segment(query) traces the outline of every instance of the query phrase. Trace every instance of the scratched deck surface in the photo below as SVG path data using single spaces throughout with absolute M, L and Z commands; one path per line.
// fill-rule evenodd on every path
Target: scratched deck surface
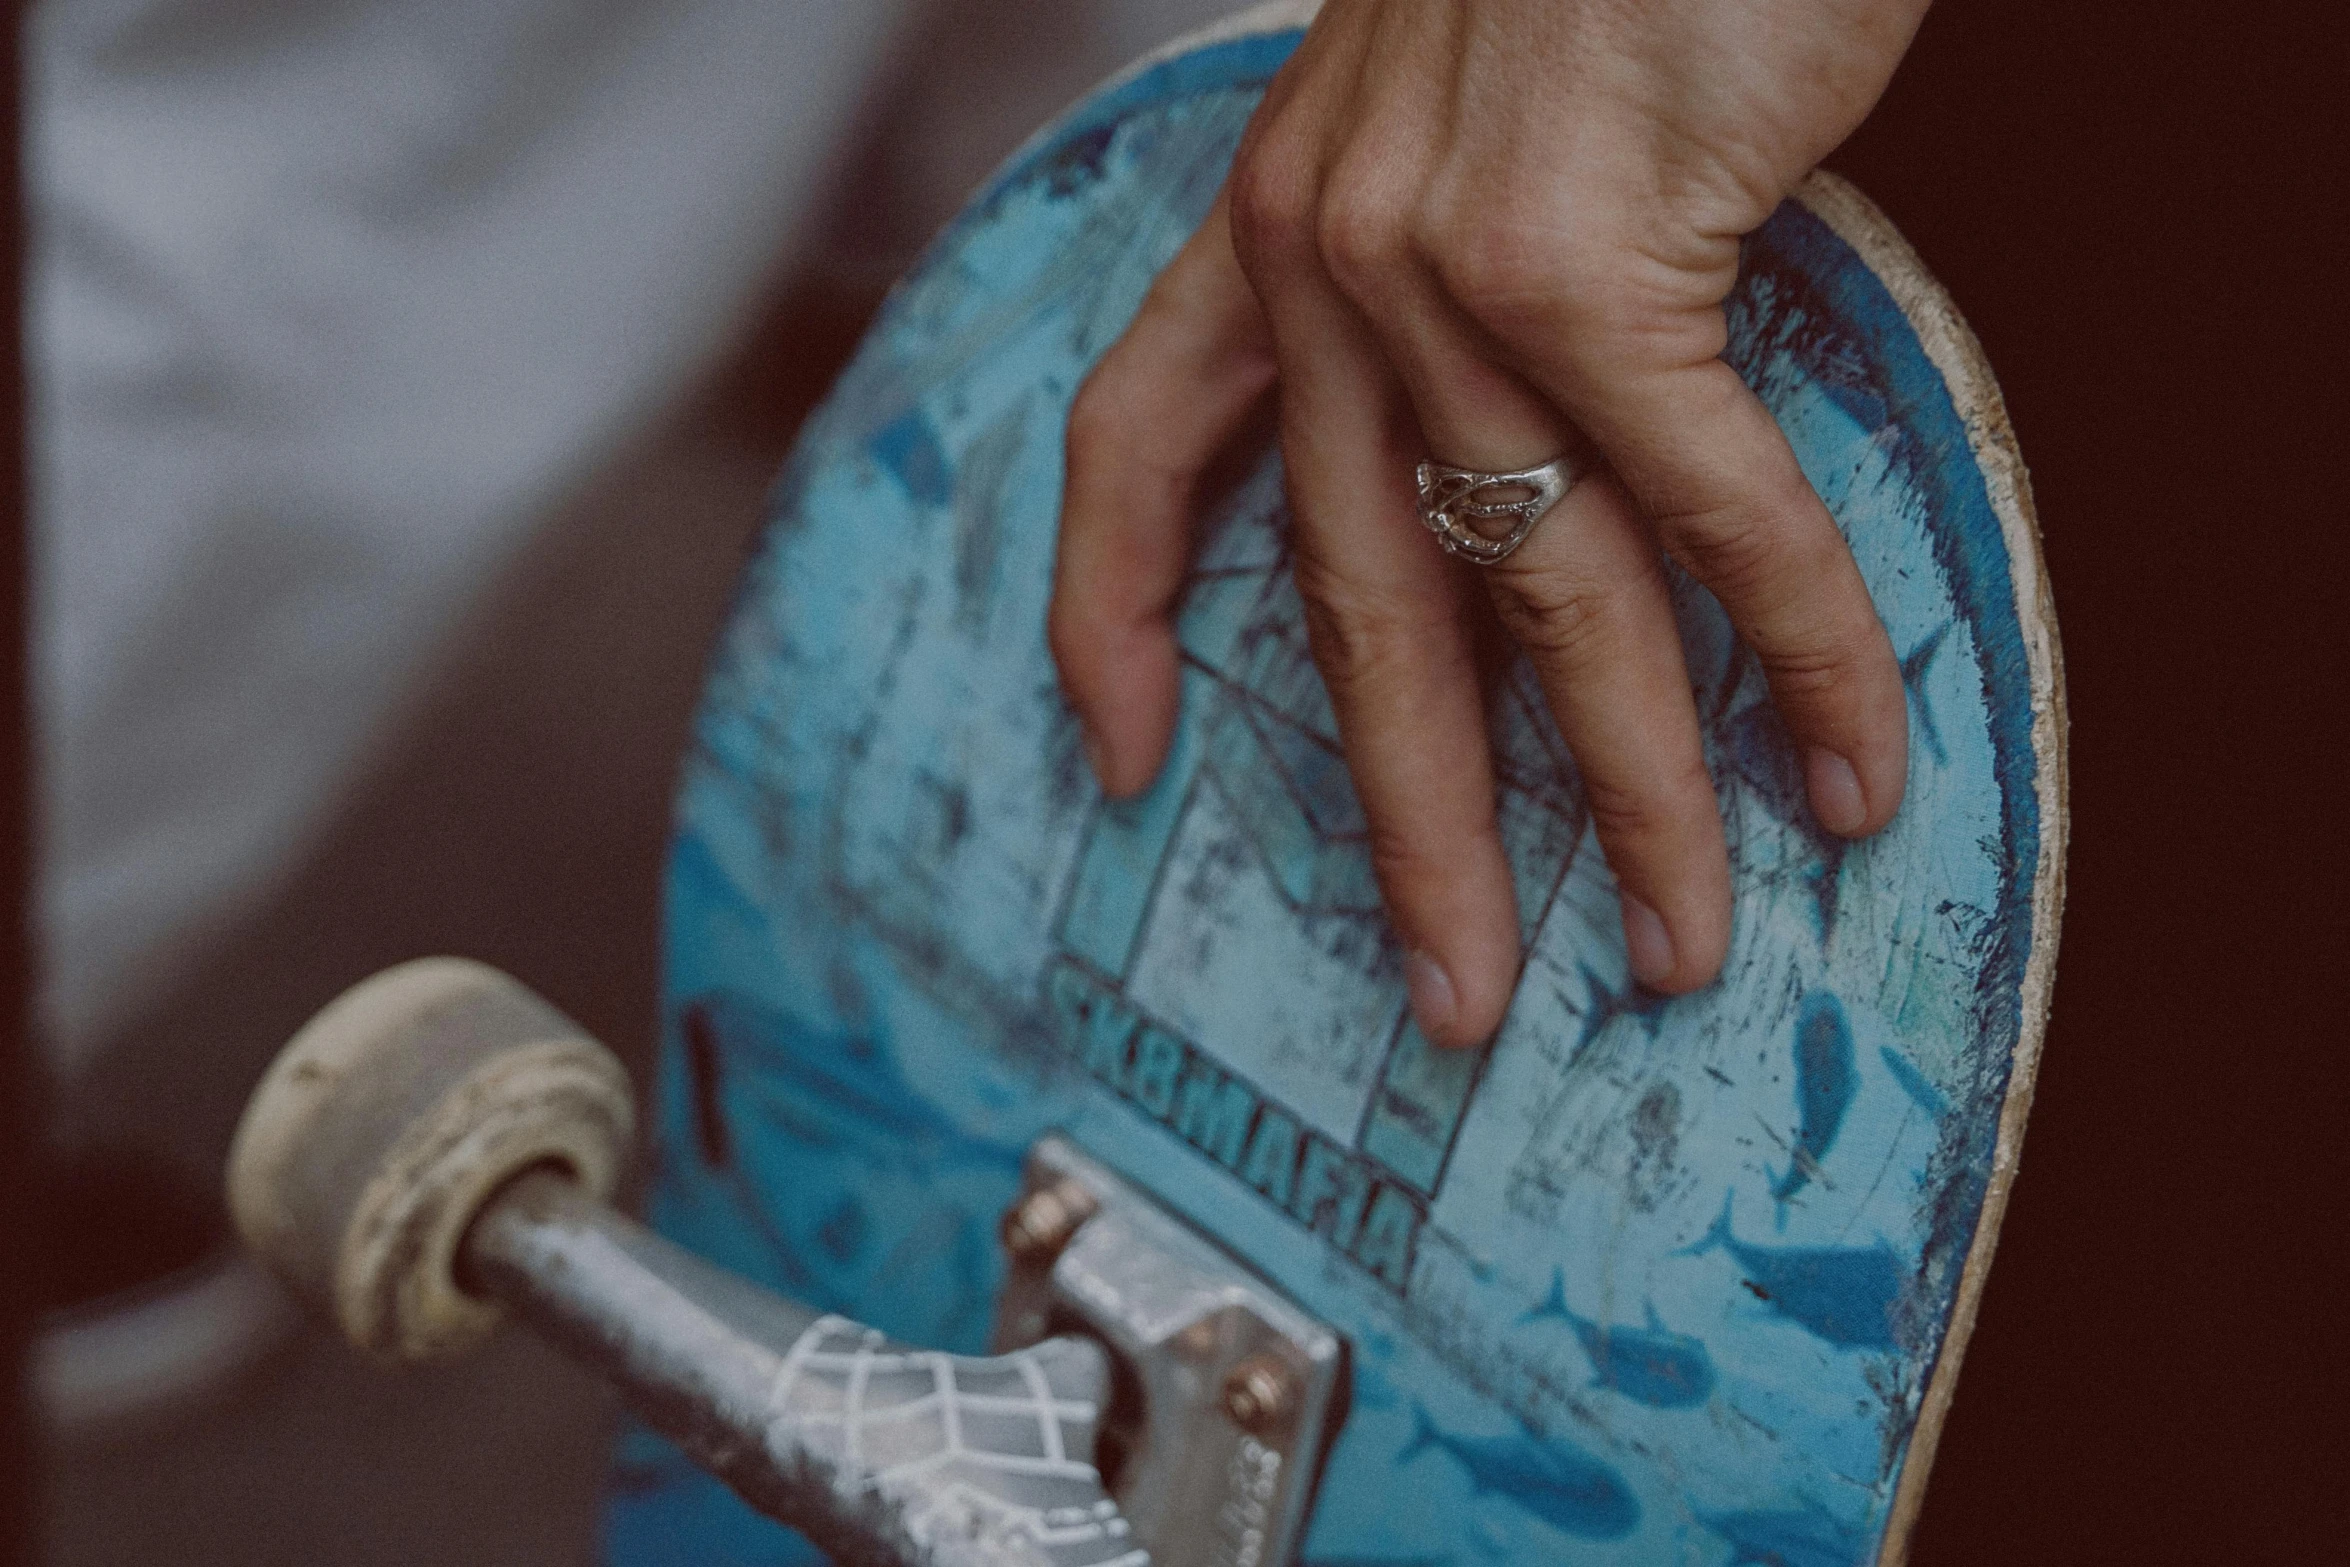
M 2025 1014 L 2050 758 L 2034 752 L 2033 659 L 2000 520 L 1960 410 L 1897 303 L 1828 222 L 1791 203 L 1750 243 L 1729 357 L 1768 401 L 1851 540 L 1904 662 L 1912 709 L 1911 795 L 1890 831 L 1850 848 L 1816 830 L 1758 674 L 1707 597 L 1684 586 L 1680 608 L 1739 889 L 1733 952 L 1719 986 L 1667 1003 L 1629 985 L 1610 885 L 1570 763 L 1523 670 L 1491 696 L 1527 965 L 1509 1021 L 1488 1053 L 1437 1055 L 1416 1035 L 1286 567 L 1279 469 L 1271 459 L 1213 521 L 1181 621 L 1187 664 L 1181 740 L 1152 794 L 1106 808 L 1086 774 L 1041 638 L 1070 394 L 1209 202 L 1258 95 L 1294 34 L 1208 46 L 1104 91 L 1015 160 L 902 287 L 794 457 L 716 662 L 683 782 L 670 880 L 665 1048 L 653 1212 L 664 1230 L 753 1277 L 915 1340 L 979 1348 L 999 1270 L 992 1230 L 1026 1144 L 1055 1126 L 1198 1218 L 1350 1337 L 1355 1388 L 1304 1556 L 1312 1564 L 1537 1561 L 1833 1564 L 1875 1559 L 1977 1225 Z M 804 1549 L 641 1433 L 624 1442 L 609 1522 L 616 1562 L 777 1563 Z

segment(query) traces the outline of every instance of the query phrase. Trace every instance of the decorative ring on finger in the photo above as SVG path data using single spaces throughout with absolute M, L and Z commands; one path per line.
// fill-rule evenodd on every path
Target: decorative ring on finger
M 1449 554 L 1482 565 L 1492 565 L 1511 555 L 1548 511 L 1561 501 L 1587 470 L 1572 455 L 1563 455 L 1543 464 L 1512 472 L 1484 472 L 1424 459 L 1416 468 L 1419 516 Z M 1476 524 L 1507 521 L 1506 531 L 1490 534 Z

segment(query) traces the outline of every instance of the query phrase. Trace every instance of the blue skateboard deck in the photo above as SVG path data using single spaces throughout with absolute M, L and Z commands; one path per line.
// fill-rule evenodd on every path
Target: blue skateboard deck
M 1732 853 L 1737 902 L 1731 958 L 1718 985 L 1666 1001 L 1629 982 L 1611 885 L 1571 763 L 1523 668 L 1490 695 L 1526 965 L 1506 1026 L 1483 1052 L 1436 1053 L 1417 1035 L 1286 565 L 1281 471 L 1272 452 L 1210 520 L 1180 621 L 1186 665 L 1181 737 L 1152 792 L 1125 806 L 1100 799 L 1055 686 L 1043 635 L 1069 399 L 1211 201 L 1254 104 L 1298 37 L 1278 16 L 1243 20 L 1146 63 L 1088 98 L 1018 154 L 893 294 L 851 368 L 803 433 L 715 660 L 677 798 L 651 1215 L 664 1232 L 749 1277 L 912 1341 L 979 1351 L 1003 1268 L 994 1231 L 1030 1142 L 1057 1128 L 1223 1241 L 1348 1338 L 1353 1384 L 1302 1556 L 1311 1564 L 1540 1562 L 1838 1565 L 1896 1560 L 1916 1509 L 2016 1160 L 2053 969 L 2064 838 L 2062 696 L 2056 638 L 2022 469 L 1981 356 L 1953 309 L 1883 219 L 1846 185 L 1818 176 L 1747 244 L 1727 356 L 1772 408 L 1854 549 L 1904 664 L 1913 734 L 1910 796 L 1885 834 L 1851 846 L 1818 831 L 1759 674 L 1706 594 L 1680 582 L 1678 607 Z M 776 1564 L 814 1556 L 646 1432 L 624 1438 L 606 1521 L 615 1563 Z

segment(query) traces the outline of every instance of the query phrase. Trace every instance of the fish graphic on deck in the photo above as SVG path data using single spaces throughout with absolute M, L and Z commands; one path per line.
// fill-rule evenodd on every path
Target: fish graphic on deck
M 1924 681 L 1953 623 L 1946 621 L 1926 634 L 1900 662 L 1901 677 L 1908 696 L 1909 706 L 1922 740 L 1937 764 L 1948 763 L 1948 753 L 1936 722 Z
M 1399 1465 L 1430 1449 L 1441 1450 L 1454 1458 L 1468 1474 L 1475 1494 L 1494 1494 L 1561 1532 L 1589 1539 L 1614 1539 L 1630 1533 L 1640 1520 L 1640 1505 L 1615 1469 L 1572 1443 L 1557 1437 L 1544 1438 L 1525 1430 L 1504 1438 L 1472 1438 L 1441 1431 L 1422 1407 L 1415 1406 L 1416 1430 L 1397 1458 Z
M 1695 1257 L 1719 1248 L 1728 1250 L 1744 1274 L 1748 1288 L 1773 1311 L 1829 1343 L 1844 1348 L 1891 1350 L 1897 1347 L 1892 1328 L 1892 1310 L 1901 1288 L 1904 1266 L 1899 1256 L 1882 1240 L 1872 1247 L 1762 1247 L 1738 1241 L 1732 1229 L 1732 1194 L 1726 1194 L 1721 1213 L 1703 1238 L 1675 1254 Z
M 912 500 L 924 506 L 944 507 L 953 499 L 953 465 L 923 409 L 917 404 L 877 431 L 867 442 L 868 454 L 897 480 Z
M 1911 1100 L 1929 1115 L 1938 1120 L 1949 1112 L 1948 1100 L 1924 1075 L 1919 1068 L 1890 1047 L 1880 1047 L 1881 1059 L 1891 1075 Z
M 763 1118 L 798 1141 L 821 1149 L 853 1152 L 878 1165 L 911 1164 L 925 1171 L 944 1165 L 977 1165 L 1017 1171 L 1023 1150 L 968 1133 L 903 1079 L 884 1042 L 872 1037 L 822 1029 L 731 992 L 713 992 L 685 1002 L 678 1010 L 690 1064 L 713 1077 L 694 1084 L 694 1104 L 714 1110 L 726 1103 L 722 1075 L 761 1085 L 751 1105 Z M 704 1142 L 724 1146 L 730 1138 L 705 1137 Z
M 1842 1003 L 1831 993 L 1821 991 L 1805 996 L 1797 1018 L 1793 1050 L 1799 1123 L 1787 1171 L 1772 1187 L 1779 1228 L 1784 1229 L 1788 1202 L 1819 1174 L 1819 1166 L 1833 1144 L 1857 1091 L 1853 1036 Z
M 1545 1301 L 1521 1315 L 1521 1324 L 1550 1317 L 1565 1321 L 1580 1342 L 1593 1367 L 1593 1385 L 1610 1388 L 1635 1401 L 1656 1408 L 1685 1408 L 1705 1403 L 1716 1382 L 1716 1371 L 1704 1344 L 1694 1337 L 1668 1331 L 1651 1305 L 1645 1308 L 1647 1327 L 1602 1324 L 1573 1312 L 1566 1302 L 1563 1269 L 1555 1269 L 1551 1289 Z
M 1853 1567 L 1864 1555 L 1858 1536 L 1821 1510 L 1806 1509 L 1769 1511 L 1757 1510 L 1698 1515 L 1702 1524 L 1730 1544 L 1732 1553 L 1725 1567 Z

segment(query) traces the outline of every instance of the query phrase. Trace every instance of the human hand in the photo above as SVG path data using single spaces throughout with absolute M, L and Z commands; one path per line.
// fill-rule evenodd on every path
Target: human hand
M 1423 1031 L 1439 1044 L 1472 1045 L 1500 1025 L 1520 956 L 1473 644 L 1488 605 L 1530 659 L 1580 771 L 1596 831 L 1618 882 L 1631 969 L 1645 986 L 1678 993 L 1709 983 L 1724 962 L 1731 920 L 1727 857 L 1659 549 L 1713 592 L 1759 660 L 1803 761 L 1812 812 L 1832 832 L 1861 837 L 1889 822 L 1906 784 L 1907 723 L 1898 665 L 1853 559 L 1769 413 L 1721 358 L 1740 242 L 1861 119 L 1882 91 L 1926 8 L 1921 0 L 1330 0 L 1256 112 L 1223 195 L 1076 398 L 1049 638 L 1105 791 L 1137 794 L 1165 761 L 1180 690 L 1173 627 L 1202 475 L 1277 385 L 1298 582 Z M 1500 564 L 1479 568 L 1449 560 L 1417 519 L 1414 466 L 1422 457 L 1500 473 L 1593 447 L 1601 460 Z

